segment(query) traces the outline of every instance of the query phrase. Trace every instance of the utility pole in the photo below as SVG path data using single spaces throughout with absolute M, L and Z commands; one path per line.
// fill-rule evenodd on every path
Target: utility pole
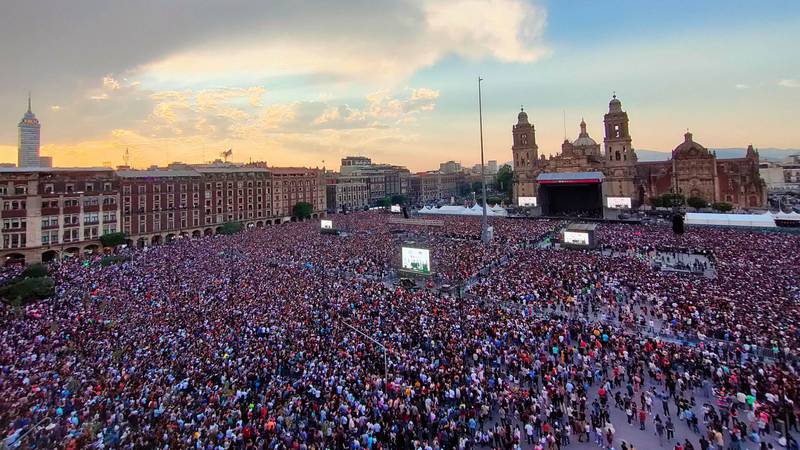
M 479 114 L 480 145 L 481 155 L 481 179 L 483 203 L 481 227 L 481 242 L 487 245 L 491 238 L 489 232 L 487 214 L 487 199 L 485 173 L 484 156 L 484 148 L 482 128 L 482 107 L 481 86 L 482 78 L 478 77 Z

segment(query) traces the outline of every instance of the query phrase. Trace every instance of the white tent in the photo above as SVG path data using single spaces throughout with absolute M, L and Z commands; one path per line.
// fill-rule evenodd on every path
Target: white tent
M 460 206 L 446 205 L 439 208 L 432 208 L 426 207 L 417 211 L 421 214 L 461 215 L 476 216 L 482 215 L 483 209 L 480 205 L 476 205 L 471 208 Z M 507 216 L 507 211 L 504 209 L 497 206 L 493 208 L 487 208 L 487 216 L 498 217 L 503 217 Z
M 685 225 L 708 225 L 729 226 L 752 227 L 776 227 L 775 220 L 771 214 L 734 214 L 712 213 L 686 213 Z
M 771 213 L 774 219 L 774 220 L 791 221 L 800 221 L 800 213 L 798 213 L 793 211 L 789 213 L 780 212 L 776 213 Z

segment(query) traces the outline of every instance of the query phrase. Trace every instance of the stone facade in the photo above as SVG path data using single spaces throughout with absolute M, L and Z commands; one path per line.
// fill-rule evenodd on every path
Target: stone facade
M 561 152 L 548 158 L 539 155 L 535 137 L 535 129 L 524 110 L 519 113 L 517 124 L 512 127 L 514 172 L 514 203 L 518 203 L 518 197 L 537 197 L 538 186 L 535 180 L 540 173 L 563 172 L 583 172 L 600 171 L 605 176 L 603 193 L 608 196 L 630 197 L 634 206 L 645 204 L 649 198 L 673 192 L 681 193 L 687 198 L 693 196 L 701 197 L 708 202 L 728 202 L 737 207 L 762 207 L 766 202 L 766 188 L 758 173 L 759 161 L 758 153 L 750 145 L 744 158 L 721 159 L 701 145 L 693 141 L 691 133 L 686 133 L 684 142 L 677 146 L 668 161 L 640 163 L 632 144 L 627 113 L 623 110 L 620 100 L 613 96 L 610 102 L 608 111 L 604 116 L 604 138 L 602 152 L 600 145 L 588 135 L 585 122 L 581 120 L 579 136 L 573 141 L 565 140 L 562 145 Z
M 693 140 L 693 135 L 688 132 L 684 136 L 684 141 L 673 150 L 670 160 L 642 163 L 637 166 L 640 201 L 670 193 L 678 193 L 687 197 L 699 197 L 710 203 L 725 202 L 739 208 L 763 207 L 767 200 L 767 188 L 759 172 L 759 155 L 752 145 L 748 147 L 744 158 L 718 159 L 714 153 Z

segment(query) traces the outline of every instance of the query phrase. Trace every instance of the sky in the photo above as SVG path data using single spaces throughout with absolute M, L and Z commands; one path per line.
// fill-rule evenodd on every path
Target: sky
M 33 111 L 42 123 L 42 152 L 60 166 L 119 165 L 127 147 L 133 167 L 210 161 L 230 147 L 233 161 L 266 161 L 269 165 L 339 168 L 339 160 L 346 155 L 366 155 L 375 161 L 405 165 L 413 171 L 436 169 L 441 161 L 456 160 L 469 167 L 480 160 L 477 79 L 481 76 L 486 160 L 510 161 L 511 129 L 522 104 L 535 126 L 540 153 L 556 154 L 565 136 L 575 140 L 581 118 L 585 118 L 590 136 L 602 141 L 602 118 L 615 91 L 629 115 L 634 148 L 668 151 L 680 143 L 687 128 L 706 147 L 800 148 L 800 4 L 797 0 L 760 2 L 722 0 L 651 2 L 628 0 L 246 0 L 185 0 L 121 2 L 102 0 L 34 0 L 4 3 L 0 17 L 0 163 L 17 161 L 17 125 L 26 109 L 28 91 L 32 94 Z

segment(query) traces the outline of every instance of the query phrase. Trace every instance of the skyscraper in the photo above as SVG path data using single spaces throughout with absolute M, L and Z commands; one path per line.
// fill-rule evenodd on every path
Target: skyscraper
M 19 130 L 18 157 L 18 167 L 37 167 L 41 165 L 41 159 L 39 155 L 40 147 L 40 124 L 38 120 L 31 110 L 31 99 L 29 93 L 28 100 L 28 109 L 18 126 Z

